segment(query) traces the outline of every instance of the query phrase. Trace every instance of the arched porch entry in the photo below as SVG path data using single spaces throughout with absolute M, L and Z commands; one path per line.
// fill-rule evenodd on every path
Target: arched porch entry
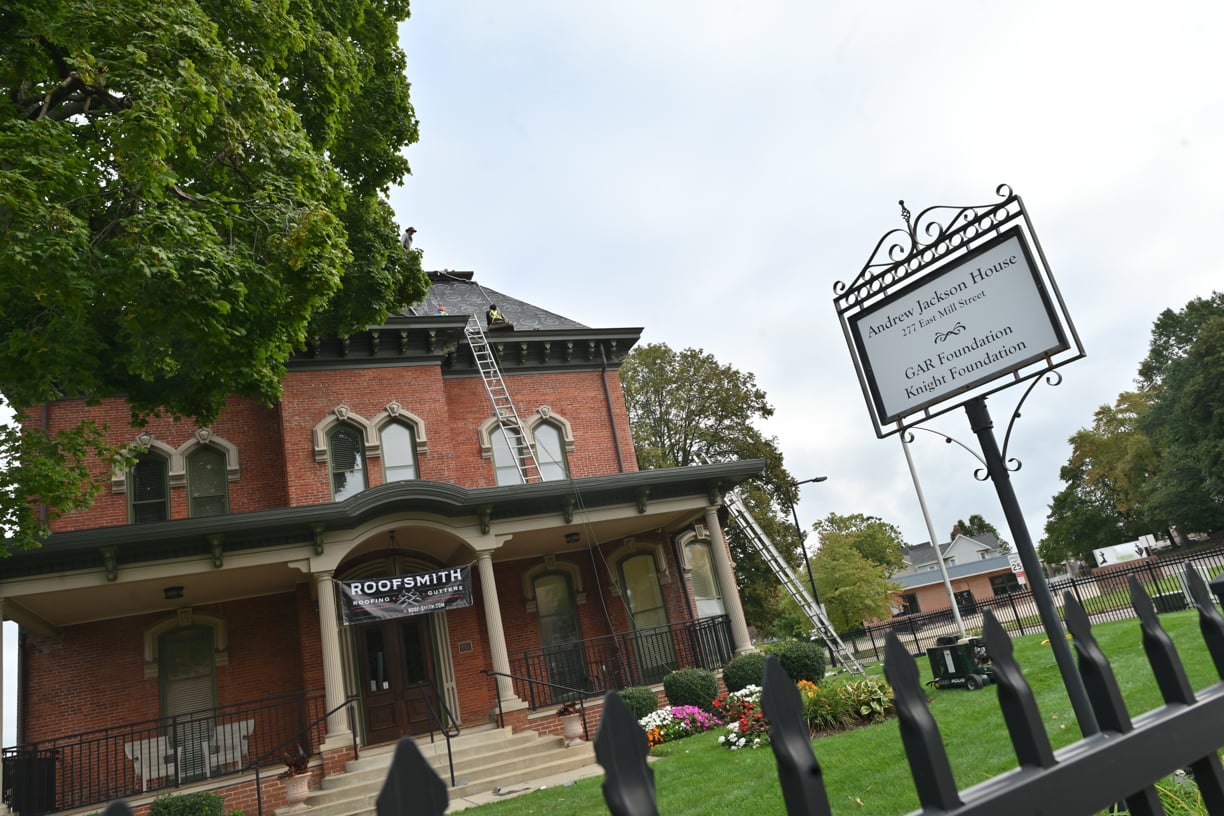
M 361 721 L 359 725 L 365 745 L 394 741 L 403 736 L 427 733 L 448 710 L 458 722 L 460 717 L 445 609 L 432 612 L 346 625 L 345 647 L 348 654 L 346 684 L 350 692 L 361 697 Z M 356 582 L 434 572 L 448 566 L 425 554 L 409 550 L 390 549 L 353 558 L 337 569 L 338 582 Z

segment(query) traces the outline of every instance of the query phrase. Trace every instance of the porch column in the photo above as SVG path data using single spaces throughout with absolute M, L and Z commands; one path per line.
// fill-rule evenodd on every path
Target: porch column
M 332 583 L 333 571 L 313 572 L 320 620 L 321 646 L 324 680 L 326 710 L 331 711 L 344 703 L 346 697 L 344 684 L 334 589 Z M 351 734 L 347 710 L 339 709 L 327 717 L 326 741 L 331 742 L 336 739 L 351 740 Z
M 4 701 L 4 685 L 3 680 L 5 667 L 4 662 L 5 651 L 4 646 L 4 598 L 0 597 L 0 701 Z M 4 715 L 4 706 L 0 703 L 0 734 L 4 733 L 5 720 Z M 4 790 L 3 771 L 3 763 L 0 763 L 0 790 Z M 0 815 L 9 813 L 8 807 L 0 800 Z
M 714 561 L 722 591 L 724 606 L 729 619 L 735 655 L 756 651 L 752 645 L 735 579 L 729 550 L 719 522 L 716 506 L 709 506 L 705 512 L 705 524 L 710 534 Z
M 490 551 L 478 551 L 477 556 L 478 569 L 481 581 L 482 597 L 487 625 L 492 662 L 494 671 L 509 674 L 510 668 L 503 624 L 500 609 Z M 496 676 L 498 694 L 503 710 L 512 710 L 525 707 L 525 703 L 516 696 L 511 678 Z

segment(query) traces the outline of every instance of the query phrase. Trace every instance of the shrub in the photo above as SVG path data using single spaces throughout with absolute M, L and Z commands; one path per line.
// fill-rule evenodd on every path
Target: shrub
M 711 710 L 712 702 L 718 694 L 718 684 L 716 676 L 711 671 L 698 668 L 688 668 L 674 671 L 665 676 L 663 682 L 665 693 L 671 705 L 676 706 L 692 705 L 707 711 Z
M 751 685 L 761 685 L 763 680 L 763 672 L 766 656 L 758 652 L 747 652 L 730 660 L 723 668 L 723 680 L 729 692 L 735 692 Z
M 222 816 L 225 812 L 223 797 L 215 794 L 206 792 L 183 794 L 173 794 L 158 798 L 152 804 L 150 810 L 150 816 Z
M 803 704 L 805 719 L 813 733 L 825 731 L 839 731 L 862 724 L 882 721 L 895 712 L 892 688 L 879 677 L 867 677 L 859 680 L 833 680 L 819 687 L 805 681 L 798 684 Z
M 782 642 L 771 649 L 771 654 L 776 658 L 783 669 L 793 682 L 797 683 L 803 679 L 818 684 L 823 683 L 825 670 L 825 659 L 822 644 L 795 640 Z
M 760 747 L 770 743 L 768 733 L 769 725 L 760 706 L 761 686 L 749 686 L 738 691 L 721 695 L 714 701 L 715 713 L 724 722 L 727 733 L 719 737 L 719 744 L 732 750 Z
M 655 692 L 648 688 L 639 686 L 637 687 L 630 687 L 617 691 L 619 695 L 636 720 L 640 720 L 658 709 L 658 700 Z

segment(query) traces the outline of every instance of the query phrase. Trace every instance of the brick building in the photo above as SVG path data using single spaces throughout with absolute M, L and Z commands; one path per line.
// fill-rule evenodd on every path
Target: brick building
M 722 492 L 761 471 L 760 461 L 638 472 L 618 372 L 641 329 L 593 329 L 478 285 L 469 273 L 436 273 L 426 302 L 353 337 L 319 339 L 289 363 L 280 402 L 272 407 L 236 397 L 210 427 L 159 419 L 132 430 L 121 398 L 90 407 L 70 399 L 35 408 L 29 415 L 54 430 L 88 418 L 109 424 L 111 439 L 142 450 L 132 469 L 105 471 L 110 483 L 91 510 L 59 519 L 43 548 L 0 561 L 0 604 L 5 618 L 19 623 L 18 747 L 6 749 L 5 774 L 40 788 L 34 810 L 73 807 L 279 763 L 284 748 L 300 741 L 316 759 L 317 773 L 330 773 L 359 746 L 382 743 L 452 722 L 471 727 L 500 714 L 514 728 L 555 727 L 532 713 L 571 695 L 653 682 L 680 665 L 717 666 L 731 654 L 751 649 L 717 512 Z M 483 315 L 492 301 L 514 326 L 486 334 L 543 478 L 524 480 L 465 333 L 469 315 Z M 249 807 L 251 785 L 227 791 L 227 808 Z

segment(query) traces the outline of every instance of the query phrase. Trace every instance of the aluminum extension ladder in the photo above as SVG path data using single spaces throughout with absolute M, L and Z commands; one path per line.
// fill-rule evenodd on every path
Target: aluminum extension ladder
M 813 625 L 814 629 L 825 641 L 835 661 L 847 672 L 866 676 L 863 667 L 845 646 L 825 614 L 815 602 L 805 587 L 795 576 L 772 542 L 760 527 L 736 491 L 729 491 L 724 498 L 724 504 L 730 516 L 741 529 Z
M 492 349 L 476 315 L 470 315 L 464 331 L 472 351 L 473 356 L 500 427 L 504 430 L 514 461 L 524 484 L 543 481 L 537 462 L 514 405 L 509 395 Z

